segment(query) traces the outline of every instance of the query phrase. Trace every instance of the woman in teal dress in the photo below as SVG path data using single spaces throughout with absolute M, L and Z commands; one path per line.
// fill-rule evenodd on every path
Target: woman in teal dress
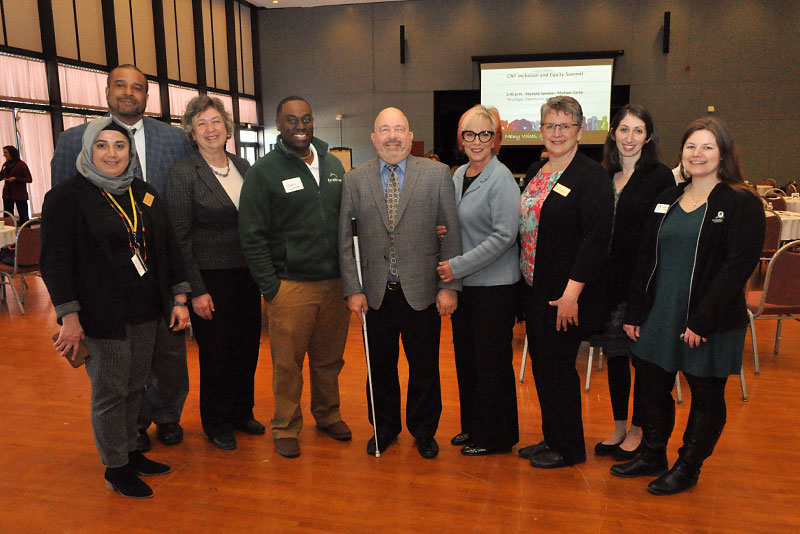
M 681 165 L 689 180 L 678 187 L 664 191 L 659 197 L 651 215 L 634 277 L 624 325 L 625 332 L 635 342 L 630 349 L 638 359 L 637 380 L 642 380 L 643 400 L 643 441 L 640 455 L 632 461 L 612 467 L 611 474 L 625 478 L 657 476 L 647 487 L 655 495 L 675 494 L 696 485 L 702 463 L 712 452 L 726 421 L 724 391 L 728 375 L 740 372 L 747 319 L 743 287 L 757 264 L 764 238 L 765 220 L 761 201 L 744 186 L 732 138 L 726 124 L 712 118 L 703 118 L 690 124 L 682 139 Z M 668 471 L 666 447 L 674 425 L 675 410 L 671 390 L 678 370 L 684 373 L 692 393 L 691 409 L 678 459 Z

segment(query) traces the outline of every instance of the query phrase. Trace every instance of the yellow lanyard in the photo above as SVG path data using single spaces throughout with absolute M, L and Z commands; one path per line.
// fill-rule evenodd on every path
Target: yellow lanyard
M 123 210 L 114 197 L 106 192 L 106 196 L 117 209 L 122 217 L 126 220 L 129 228 L 135 239 L 138 222 L 137 209 L 133 196 L 131 187 L 129 186 L 128 190 L 133 214 L 133 221 L 128 217 L 127 213 Z

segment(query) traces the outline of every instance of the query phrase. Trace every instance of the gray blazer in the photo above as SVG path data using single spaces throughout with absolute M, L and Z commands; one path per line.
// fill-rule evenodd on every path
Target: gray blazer
M 461 280 L 444 284 L 439 278 L 436 269 L 439 261 L 449 260 L 461 253 L 460 235 L 453 182 L 447 166 L 431 160 L 409 156 L 402 186 L 395 230 L 395 246 L 399 275 L 406 300 L 413 309 L 422 310 L 434 303 L 439 289 L 461 290 Z M 388 218 L 378 159 L 374 159 L 346 174 L 343 183 L 339 228 L 339 259 L 345 297 L 363 292 L 371 309 L 379 309 L 382 304 L 389 272 L 389 247 Z M 358 280 L 352 240 L 351 218 L 357 218 L 363 277 L 363 290 Z M 436 231 L 436 225 L 447 225 L 448 231 L 440 246 Z
M 173 166 L 168 177 L 166 194 L 167 210 L 186 269 L 193 297 L 207 293 L 200 270 L 245 268 L 246 266 L 239 239 L 238 222 L 238 211 L 209 166 L 197 150 L 193 152 Z M 228 152 L 229 158 L 243 177 L 251 165 L 245 160 Z
M 165 197 L 167 176 L 171 166 L 191 152 L 191 148 L 182 130 L 145 115 L 143 119 L 143 125 L 145 137 L 146 153 L 147 182 L 151 184 L 162 198 Z M 82 145 L 82 137 L 89 123 L 85 123 L 64 131 L 59 135 L 57 145 L 51 161 L 51 188 L 77 174 L 76 161 Z M 142 178 L 140 168 L 137 168 L 136 177 Z
M 450 268 L 455 278 L 462 278 L 464 286 L 491 286 L 512 284 L 521 279 L 518 245 L 520 194 L 518 185 L 508 168 L 494 156 L 462 197 L 462 193 L 465 173 L 469 165 L 464 165 L 457 170 L 454 176 L 455 191 L 464 253 L 450 261 Z

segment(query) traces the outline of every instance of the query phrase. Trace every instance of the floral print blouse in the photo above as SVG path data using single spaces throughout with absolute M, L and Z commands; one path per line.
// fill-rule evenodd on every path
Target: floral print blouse
M 542 206 L 548 195 L 564 171 L 547 173 L 540 170 L 530 182 L 521 197 L 520 220 L 520 245 L 521 249 L 520 264 L 522 275 L 528 284 L 532 286 L 536 252 L 536 245 L 538 237 L 538 229 Z

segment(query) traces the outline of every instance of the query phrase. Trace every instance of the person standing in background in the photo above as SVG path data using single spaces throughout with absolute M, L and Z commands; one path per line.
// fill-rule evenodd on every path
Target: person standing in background
M 32 182 L 32 176 L 26 163 L 20 159 L 19 153 L 16 147 L 11 145 L 3 147 L 3 155 L 5 160 L 0 171 L 0 181 L 5 181 L 2 195 L 3 201 L 3 210 L 13 214 L 15 205 L 19 218 L 19 223 L 22 224 L 29 219 L 28 202 L 29 197 L 27 189 L 27 184 Z

